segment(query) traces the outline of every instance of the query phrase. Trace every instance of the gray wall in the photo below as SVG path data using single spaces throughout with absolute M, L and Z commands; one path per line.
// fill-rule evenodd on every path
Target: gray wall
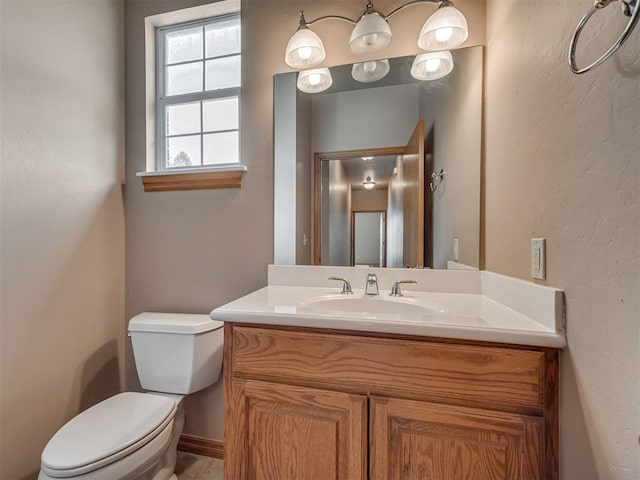
M 323 236 L 321 256 L 321 264 L 337 266 L 350 264 L 351 190 L 344 166 L 340 160 L 334 160 L 323 163 L 323 193 L 322 226 L 321 230 Z
M 36 479 L 42 450 L 54 433 L 73 416 L 121 390 L 124 334 L 124 216 L 121 187 L 124 157 L 123 6 L 121 1 L 97 0 L 90 2 L 62 1 L 0 1 L 0 98 L 1 205 L 0 288 L 0 479 Z
M 453 70 L 435 93 L 427 86 L 421 89 L 420 99 L 421 115 L 427 125 L 433 124 L 434 132 L 433 169 L 424 173 L 428 184 L 432 171 L 439 172 L 442 168 L 446 172 L 444 180 L 433 195 L 433 268 L 443 269 L 447 267 L 447 260 L 453 260 L 453 238 L 459 239 L 459 262 L 470 266 L 479 267 L 480 237 L 480 177 L 482 144 L 481 139 L 483 78 L 482 69 L 483 60 L 481 48 L 455 52 L 457 60 Z M 427 185 L 425 195 L 431 194 Z M 425 126 L 427 133 L 431 126 Z
M 310 131 L 311 113 L 311 100 L 308 95 L 304 95 L 296 89 L 297 100 L 296 105 L 297 109 L 296 116 L 296 225 L 295 239 L 296 264 L 300 265 L 311 264 L 311 172 L 313 161 L 311 154 L 311 138 Z
M 419 118 L 418 84 L 410 84 L 317 95 L 312 98 L 312 146 L 314 152 L 331 152 L 407 145 L 406 144 Z
M 243 83 L 240 118 L 241 136 L 241 161 L 248 166 L 241 189 L 145 193 L 136 172 L 145 170 L 144 17 L 204 3 L 200 1 L 153 1 L 137 0 L 126 2 L 126 73 L 127 103 L 126 107 L 127 153 L 125 198 L 126 204 L 126 224 L 127 286 L 126 319 L 144 311 L 205 313 L 266 284 L 266 265 L 273 259 L 273 180 L 272 169 L 273 147 L 272 138 L 273 52 L 277 49 L 273 40 L 254 37 L 263 27 L 276 28 L 261 16 L 260 2 L 248 2 L 242 13 L 243 35 Z M 223 439 L 222 412 L 222 381 L 214 386 L 191 396 L 186 401 L 186 433 Z M 127 388 L 139 388 L 129 342 L 127 342 Z

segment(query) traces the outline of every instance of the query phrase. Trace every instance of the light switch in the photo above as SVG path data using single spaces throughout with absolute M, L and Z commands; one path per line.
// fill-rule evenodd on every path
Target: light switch
M 545 260 L 546 254 L 546 240 L 543 238 L 533 238 L 531 241 L 531 277 L 544 280 L 546 276 Z
M 459 259 L 459 243 L 457 238 L 454 238 L 453 241 L 453 259 L 454 261 L 458 261 Z

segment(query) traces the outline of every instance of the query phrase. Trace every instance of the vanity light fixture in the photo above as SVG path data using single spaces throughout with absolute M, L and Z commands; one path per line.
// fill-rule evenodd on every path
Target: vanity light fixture
M 382 60 L 368 61 L 354 64 L 352 68 L 352 75 L 353 79 L 359 82 L 366 83 L 378 81 L 387 75 L 390 69 L 389 61 L 386 59 Z
M 432 52 L 416 56 L 411 67 L 411 74 L 416 80 L 427 81 L 436 80 L 444 77 L 450 73 L 453 69 L 453 59 L 451 53 L 448 51 L 440 51 L 436 52 Z
M 289 41 L 286 49 L 285 58 L 285 62 L 290 66 L 294 68 L 308 68 L 316 65 L 322 62 L 326 56 L 326 52 L 322 41 L 318 35 L 308 28 L 304 15 L 304 11 L 300 12 L 299 26 L 296 32 Z
M 422 50 L 445 50 L 453 48 L 463 43 L 468 37 L 468 28 L 466 19 L 462 13 L 454 7 L 451 1 L 445 0 L 431 17 L 426 21 L 419 34 L 418 45 Z
M 392 34 L 388 23 L 384 16 L 375 10 L 371 1 L 368 1 L 365 12 L 356 23 L 350 37 L 349 45 L 351 53 L 366 53 L 380 50 L 390 45 L 392 41 Z
M 334 19 L 346 21 L 354 25 L 349 42 L 350 51 L 357 54 L 374 52 L 388 46 L 392 41 L 392 35 L 388 21 L 392 16 L 408 7 L 421 4 L 431 4 L 440 6 L 427 20 L 422 28 L 418 41 L 419 47 L 429 50 L 452 49 L 463 43 L 468 37 L 467 21 L 462 13 L 456 9 L 450 0 L 412 0 L 401 5 L 392 11 L 386 16 L 374 9 L 372 1 L 368 0 L 366 6 L 365 11 L 357 21 L 338 15 L 326 15 L 310 21 L 305 20 L 304 11 L 300 11 L 299 27 L 288 43 L 285 53 L 285 62 L 292 68 L 309 68 L 319 64 L 325 59 L 326 53 L 322 42 L 318 35 L 310 30 L 309 26 L 317 22 L 328 19 Z
M 361 156 L 362 160 L 367 161 L 369 161 L 373 159 L 375 157 L 371 156 L 365 156 L 367 157 L 362 157 Z
M 306 70 L 299 72 L 298 76 L 297 85 L 298 89 L 306 93 L 319 93 L 329 88 L 333 82 L 331 74 L 328 68 L 320 68 L 316 69 Z
M 363 183 L 364 188 L 368 190 L 372 190 L 374 187 L 376 183 L 376 182 L 372 180 L 370 176 L 369 177 L 368 175 Z

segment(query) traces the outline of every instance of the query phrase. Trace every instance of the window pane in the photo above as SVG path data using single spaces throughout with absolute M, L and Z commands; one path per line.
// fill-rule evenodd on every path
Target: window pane
M 166 95 L 173 95 L 197 92 L 202 91 L 202 62 L 197 62 L 182 65 L 167 67 L 167 73 L 166 78 L 167 82 L 166 89 Z
M 223 88 L 236 87 L 240 86 L 240 55 L 236 56 L 212 60 L 206 62 L 206 82 L 205 86 L 206 90 L 215 90 Z
M 166 35 L 166 63 L 174 63 L 202 59 L 203 50 L 202 47 L 203 40 L 202 27 L 196 27 L 181 30 L 168 32 Z
M 223 130 L 238 129 L 238 97 L 218 100 L 207 101 L 203 102 L 203 130 L 209 132 Z
M 201 165 L 200 142 L 200 135 L 195 135 L 193 136 L 178 137 L 172 138 L 167 138 L 167 155 L 166 168 L 170 168 L 194 166 Z
M 206 52 L 205 54 L 207 58 L 221 56 L 236 53 L 240 53 L 240 44 L 241 40 L 240 33 L 240 18 L 231 19 L 217 22 L 205 27 L 205 44 Z
M 200 132 L 200 102 L 195 103 L 167 106 L 166 110 L 167 114 L 167 126 L 166 135 L 177 135 Z
M 239 162 L 238 131 L 204 135 L 204 164 L 217 164 L 224 163 Z

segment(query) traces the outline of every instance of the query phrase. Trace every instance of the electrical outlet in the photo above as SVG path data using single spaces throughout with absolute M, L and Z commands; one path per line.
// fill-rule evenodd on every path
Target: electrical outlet
M 545 266 L 546 256 L 546 240 L 543 238 L 533 238 L 531 241 L 531 277 L 543 280 L 546 278 L 546 270 Z
M 458 261 L 459 259 L 459 243 L 457 238 L 454 238 L 453 241 L 453 259 L 454 261 Z

